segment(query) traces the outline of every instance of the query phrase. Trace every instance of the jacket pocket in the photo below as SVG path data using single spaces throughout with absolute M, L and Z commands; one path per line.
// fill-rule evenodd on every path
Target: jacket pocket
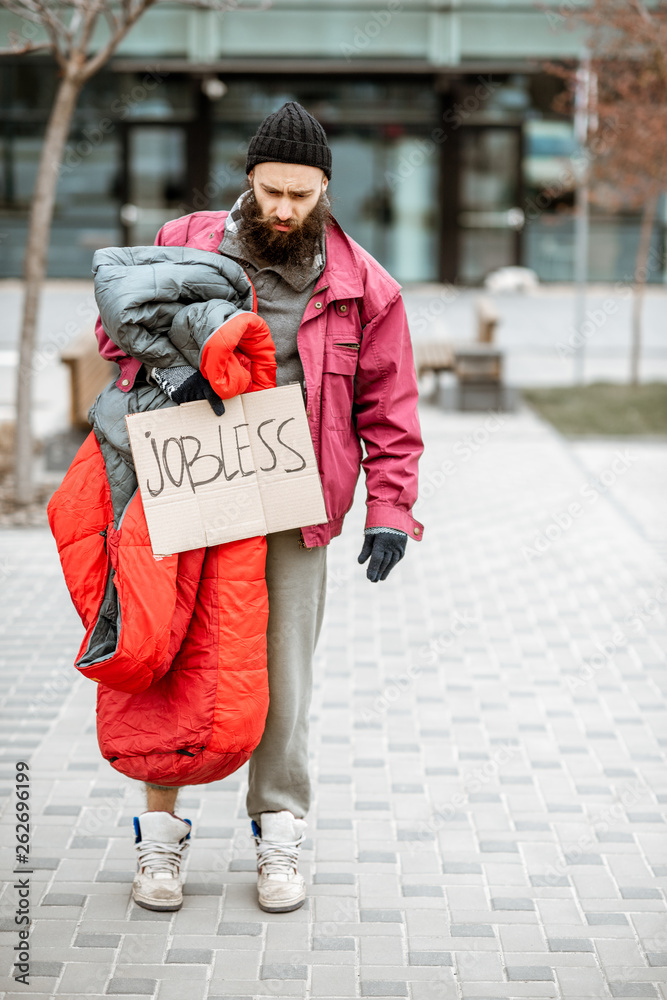
M 359 354 L 358 345 L 333 342 L 326 345 L 324 357 L 322 388 L 322 419 L 325 427 L 339 430 L 351 429 L 352 419 L 352 409 L 354 398 L 354 377 L 356 373 Z

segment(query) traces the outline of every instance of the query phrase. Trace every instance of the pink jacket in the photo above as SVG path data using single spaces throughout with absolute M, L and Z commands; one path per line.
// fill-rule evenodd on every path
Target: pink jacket
M 366 527 L 394 527 L 421 541 L 424 526 L 412 517 L 411 509 L 417 497 L 418 461 L 423 449 L 417 411 L 417 387 L 409 330 L 398 283 L 336 224 L 327 230 L 325 268 L 304 313 L 297 341 L 306 381 L 306 408 L 329 522 L 301 528 L 306 547 L 323 546 L 342 531 L 343 520 L 352 503 L 361 465 L 366 474 L 367 502 Z M 163 225 L 156 238 L 155 245 L 192 247 L 216 252 L 222 239 L 227 212 L 193 212 Z M 105 333 L 98 316 L 96 331 L 102 357 L 118 362 L 121 372 L 116 384 L 121 391 L 130 391 L 141 363 L 124 355 Z M 367 453 L 362 456 L 361 440 Z

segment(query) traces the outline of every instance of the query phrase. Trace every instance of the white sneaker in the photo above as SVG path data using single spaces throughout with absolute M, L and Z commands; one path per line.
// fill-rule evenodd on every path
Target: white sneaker
M 138 905 L 151 910 L 168 911 L 179 910 L 183 900 L 183 880 L 180 874 L 181 860 L 189 845 L 191 822 L 163 811 L 148 811 L 133 819 L 136 836 L 137 869 L 132 888 L 133 899 Z
M 305 836 L 306 823 L 304 819 L 296 818 L 287 810 L 276 812 L 265 812 L 260 815 L 261 827 L 253 821 L 252 826 L 257 848 L 258 900 L 260 908 L 267 912 L 286 912 L 294 910 L 302 906 L 306 895 L 305 880 L 297 871 L 300 846 Z

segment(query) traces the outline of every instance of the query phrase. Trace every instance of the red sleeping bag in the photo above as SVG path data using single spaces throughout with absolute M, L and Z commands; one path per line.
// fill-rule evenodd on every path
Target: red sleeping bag
M 264 574 L 267 539 L 261 536 L 154 559 L 140 495 L 136 492 L 115 529 L 106 467 L 96 437 L 91 431 L 48 506 L 49 525 L 56 540 L 67 585 L 86 632 L 76 663 L 83 674 L 97 682 L 97 733 L 101 754 L 119 771 L 132 778 L 169 786 L 204 783 L 220 779 L 241 767 L 261 739 L 268 706 L 266 651 L 268 599 Z M 222 398 L 275 386 L 275 350 L 267 326 L 256 315 L 249 326 L 247 316 L 230 319 L 205 343 L 201 369 Z M 104 632 L 110 571 L 119 611 L 112 649 L 91 666 L 78 666 L 94 635 Z

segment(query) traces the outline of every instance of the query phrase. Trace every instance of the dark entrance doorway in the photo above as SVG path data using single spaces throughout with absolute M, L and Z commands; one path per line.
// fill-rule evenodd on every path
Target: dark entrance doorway
M 521 129 L 513 127 L 466 127 L 461 130 L 460 141 L 459 201 L 458 210 L 458 280 L 466 284 L 478 283 L 491 271 L 503 266 L 520 264 L 521 256 L 521 231 L 524 221 L 520 188 L 521 168 Z

